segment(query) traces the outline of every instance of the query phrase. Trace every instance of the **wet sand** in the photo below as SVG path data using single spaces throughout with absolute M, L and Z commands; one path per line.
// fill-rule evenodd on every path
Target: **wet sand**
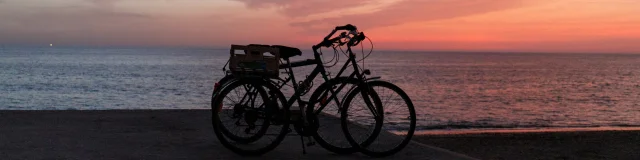
M 557 159 L 605 159 L 628 160 L 636 160 L 640 159 L 640 131 L 619 130 L 607 131 L 600 131 L 594 130 L 583 131 L 567 131 L 533 132 L 518 133 L 510 132 L 457 134 L 446 134 L 417 136 L 413 139 L 422 143 L 435 146 L 481 159 L 516 159 L 520 160 L 535 159 L 548 159 L 552 160 Z

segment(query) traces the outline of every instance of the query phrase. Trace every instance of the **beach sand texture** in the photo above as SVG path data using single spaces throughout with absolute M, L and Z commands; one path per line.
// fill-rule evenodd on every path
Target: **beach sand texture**
M 370 158 L 361 154 L 343 155 L 336 155 L 329 152 L 317 145 L 307 148 L 308 155 L 302 154 L 299 136 L 289 136 L 274 150 L 260 157 L 243 157 L 232 152 L 225 148 L 217 141 L 212 128 L 209 110 L 94 110 L 66 110 L 64 111 L 0 111 L 0 156 L 2 160 L 15 159 L 266 159 L 355 159 Z M 395 155 L 383 159 L 473 159 L 466 156 L 442 149 L 415 142 L 410 144 L 403 150 Z

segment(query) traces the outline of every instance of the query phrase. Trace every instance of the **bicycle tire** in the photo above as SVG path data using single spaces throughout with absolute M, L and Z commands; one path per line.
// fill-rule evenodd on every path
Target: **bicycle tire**
M 244 149 L 234 145 L 233 143 L 236 142 L 242 144 L 247 144 L 255 141 L 263 136 L 267 130 L 263 126 L 256 136 L 248 139 L 242 140 L 239 142 L 235 139 L 227 140 L 232 133 L 229 133 L 227 128 L 223 126 L 218 113 L 221 111 L 212 107 L 212 122 L 214 129 L 214 131 L 218 139 L 225 147 L 238 154 L 246 156 L 254 156 L 261 155 L 274 149 L 275 149 L 284 138 L 288 130 L 288 123 L 279 124 L 283 126 L 282 127 L 274 140 L 266 145 L 266 146 L 255 149 Z M 264 104 L 269 104 L 271 101 L 265 88 L 269 89 L 269 93 L 273 93 L 278 94 L 278 97 L 284 97 L 280 91 L 274 86 L 266 82 L 262 79 L 237 79 L 239 80 L 230 81 L 224 88 L 220 90 L 218 96 L 212 100 L 212 106 L 219 106 L 216 104 L 221 104 L 226 94 L 230 92 L 234 88 L 249 84 L 250 85 L 255 86 L 257 92 L 263 97 L 268 98 L 263 100 Z M 263 123 L 267 129 L 270 124 L 270 120 L 273 113 L 269 113 L 269 109 L 265 109 L 265 113 Z M 288 118 L 288 112 L 285 111 L 282 118 Z M 279 106 L 267 105 L 267 108 L 277 107 Z
M 398 95 L 405 103 L 409 118 L 409 126 L 406 134 L 401 136 L 396 135 L 403 139 L 398 144 L 392 148 L 379 151 L 375 151 L 372 146 L 376 146 L 371 144 L 373 142 L 368 142 L 372 136 L 370 136 L 364 142 L 360 142 L 356 141 L 353 135 L 348 128 L 349 124 L 354 125 L 358 125 L 354 123 L 349 121 L 349 107 L 351 107 L 350 102 L 353 100 L 354 96 L 350 96 L 354 94 L 350 94 L 343 102 L 344 110 L 341 115 L 341 126 L 348 142 L 356 148 L 362 153 L 369 156 L 374 157 L 384 157 L 392 155 L 398 152 L 404 148 L 410 142 L 415 130 L 416 122 L 416 117 L 415 110 L 413 104 L 411 100 L 408 96 L 402 89 L 391 83 L 384 81 L 368 81 L 367 83 L 370 88 L 381 87 L 386 88 L 392 91 Z M 375 118 L 376 125 L 374 130 L 379 130 L 375 137 L 381 136 L 381 132 L 386 132 L 379 129 L 382 127 L 387 124 L 384 124 L 379 122 L 378 118 Z M 385 122 L 384 118 L 389 117 L 384 114 L 390 114 L 386 111 L 389 106 L 386 106 L 387 103 L 383 101 L 381 106 L 384 111 L 379 113 L 383 113 L 381 116 L 382 122 Z M 377 95 L 382 94 L 378 91 L 374 91 L 375 96 L 384 101 L 385 97 L 380 97 Z M 362 88 L 357 88 L 352 92 L 357 92 Z M 383 143 L 389 143 L 386 138 Z
M 243 138 L 236 136 L 229 131 L 226 127 L 222 126 L 219 128 L 224 135 L 232 140 L 243 143 L 250 143 L 255 140 L 259 139 L 259 137 L 245 138 Z M 216 85 L 219 85 L 214 88 L 214 90 L 212 94 L 212 102 L 216 97 L 218 92 L 227 85 L 227 84 L 232 82 L 236 78 L 232 75 L 226 75 L 226 76 L 219 80 Z M 286 99 L 283 94 L 279 94 L 278 97 L 280 104 L 277 106 L 282 106 L 286 103 Z M 217 107 L 219 108 L 218 109 L 222 107 L 222 105 L 221 105 Z M 212 106 L 212 109 L 214 109 L 214 106 Z
M 258 133 L 253 136 L 249 137 L 243 137 L 237 136 L 229 131 L 229 129 L 228 129 L 222 125 L 219 129 L 226 137 L 234 141 L 247 144 L 255 141 L 261 138 L 264 134 L 268 128 L 267 125 L 263 125 L 258 132 Z M 212 102 L 214 101 L 213 100 L 216 96 L 216 92 L 221 90 L 222 87 L 223 89 L 226 85 L 234 80 L 233 76 L 229 75 L 228 75 L 224 77 L 218 82 L 218 86 L 214 89 L 214 93 L 212 97 Z M 222 103 L 218 106 L 218 110 L 220 111 L 222 107 Z
M 358 83 L 360 80 L 354 78 L 340 77 L 336 77 L 325 82 L 315 89 L 312 95 L 310 96 L 309 103 L 306 108 L 306 113 L 308 120 L 318 127 L 322 124 L 318 114 L 321 114 L 322 111 L 317 111 L 318 107 L 315 106 L 321 102 L 321 96 L 323 96 L 326 91 L 336 85 L 346 83 L 354 85 Z M 319 145 L 327 150 L 337 154 L 349 154 L 357 152 L 358 150 L 345 141 L 344 135 L 321 135 L 320 127 L 312 135 L 316 141 Z M 329 134 L 336 134 L 342 128 L 337 128 L 338 131 L 329 131 Z M 328 139 L 335 139 L 339 137 L 342 137 L 333 142 Z M 337 98 L 344 99 L 344 97 L 335 97 Z M 336 118 L 339 122 L 339 117 L 333 117 Z M 324 111 L 327 108 L 323 108 Z M 331 138 L 328 137 L 331 136 Z

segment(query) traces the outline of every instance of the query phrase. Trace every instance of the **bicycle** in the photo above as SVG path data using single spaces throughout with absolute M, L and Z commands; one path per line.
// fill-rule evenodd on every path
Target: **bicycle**
M 318 51 L 314 53 L 315 58 L 297 62 L 290 62 L 288 58 L 295 55 L 300 55 L 300 52 L 289 52 L 281 57 L 287 61 L 287 64 L 281 65 L 280 68 L 287 68 L 291 71 L 293 67 L 312 65 L 316 64 L 316 67 L 304 82 L 298 84 L 294 83 L 293 86 L 296 91 L 292 97 L 287 103 L 287 106 L 291 106 L 294 100 L 298 100 L 299 107 L 302 109 L 306 102 L 302 101 L 299 97 L 302 93 L 307 91 L 302 91 L 301 88 L 308 90 L 312 81 L 318 74 L 322 74 L 322 76 L 326 81 L 328 76 L 325 71 Z M 349 146 L 343 147 L 337 146 L 340 144 L 331 144 L 328 142 L 323 140 L 322 136 L 318 134 L 313 134 L 315 127 L 301 127 L 301 123 L 293 123 L 297 133 L 303 136 L 307 136 L 312 135 L 321 146 L 333 152 L 340 153 L 354 153 L 356 150 L 348 144 L 343 144 Z M 293 72 L 289 72 L 289 76 L 286 80 L 282 80 L 282 84 L 276 88 L 278 88 L 290 81 L 296 82 Z M 240 139 L 235 137 L 237 136 L 227 134 L 225 126 L 220 128 L 221 132 L 237 141 Z M 334 30 L 349 29 L 354 32 L 356 27 L 348 25 L 344 27 L 338 27 Z M 228 81 L 234 79 L 233 76 L 226 76 L 222 81 Z M 338 41 L 339 37 L 333 39 L 324 41 L 324 43 Z M 219 89 L 215 89 L 212 100 L 216 98 L 216 93 Z M 346 64 L 338 75 L 339 75 L 347 68 Z M 216 88 L 222 88 L 219 81 Z M 341 85 L 338 90 L 341 90 L 345 85 Z M 358 73 L 353 73 L 351 77 L 355 76 Z M 213 100 L 212 106 L 215 106 L 215 101 Z M 279 48 L 285 48 L 287 47 L 277 46 Z M 343 33 L 341 37 L 346 36 Z M 253 45 L 257 47 L 262 45 Z M 264 134 L 262 132 L 256 135 Z M 223 84 L 227 82 L 222 82 Z
M 376 139 L 382 127 L 382 103 L 375 92 L 370 92 L 369 81 L 376 82 L 371 84 L 388 87 L 390 83 L 383 83 L 383 81 L 371 81 L 380 78 L 378 77 L 365 79 L 365 75 L 369 75 L 370 71 L 366 70 L 360 71 L 351 48 L 365 39 L 364 33 L 356 31 L 355 25 L 338 26 L 319 44 L 313 46 L 315 60 L 311 59 L 295 62 L 290 62 L 289 57 L 301 54 L 298 52 L 288 52 L 282 57 L 287 63 L 279 66 L 290 70 L 288 78 L 280 81 L 283 83 L 274 83 L 267 78 L 259 76 L 239 77 L 227 76 L 217 83 L 212 98 L 213 124 L 217 136 L 226 147 L 239 154 L 258 155 L 268 152 L 277 146 L 288 132 L 288 124 L 293 124 L 296 131 L 301 137 L 304 152 L 304 141 L 303 136 L 312 136 L 323 147 L 335 153 L 352 153 L 358 151 L 374 156 L 384 156 L 375 152 L 367 152 L 366 147 Z M 350 103 L 360 92 L 370 112 L 381 116 L 374 116 L 375 122 L 375 127 L 365 139 L 359 142 L 351 135 L 345 136 L 349 142 L 350 146 L 337 146 L 326 141 L 318 133 L 318 127 L 320 123 L 319 115 L 327 105 L 327 100 L 335 102 L 339 111 L 349 106 L 343 106 L 336 96 L 336 92 L 340 92 L 347 83 L 353 85 L 342 100 Z M 255 128 L 255 122 L 257 118 L 264 118 L 263 125 L 253 136 L 246 138 L 241 138 L 228 132 L 227 128 L 221 125 L 214 106 L 219 106 L 224 99 L 216 96 L 228 94 L 233 89 L 241 87 L 248 93 L 243 95 L 242 101 L 248 96 L 253 105 L 256 99 L 250 97 L 260 95 L 263 102 L 257 109 L 248 109 L 249 105 L 234 105 L 234 115 L 245 113 L 245 121 L 249 122 L 249 127 L 244 129 L 246 133 Z M 350 59 L 343 65 L 336 78 L 328 79 L 317 49 L 321 47 L 336 45 L 341 46 L 346 44 Z M 253 150 L 241 149 L 230 144 L 224 137 L 229 137 L 233 141 L 245 144 L 253 142 L 263 137 L 270 125 L 283 125 L 274 141 L 264 147 Z M 317 66 L 306 79 L 299 84 L 293 83 L 294 94 L 289 100 L 285 100 L 280 88 L 289 81 L 296 82 L 292 69 L 293 67 L 313 65 Z M 300 100 L 301 95 L 309 91 L 311 82 L 320 73 L 325 81 L 314 91 L 309 101 Z M 289 108 L 297 101 L 301 118 L 290 118 Z M 350 133 L 347 126 L 348 116 L 347 112 L 342 112 L 341 119 L 344 133 Z M 408 137 L 410 138 L 415 127 L 415 115 L 412 104 L 408 100 L 413 119 Z M 339 77 L 348 66 L 354 66 L 354 71 L 347 77 Z M 337 30 L 349 30 L 349 34 L 343 33 L 337 37 L 329 39 Z M 392 149 L 394 153 L 405 145 Z M 306 111 L 302 113 L 306 104 Z M 319 108 L 314 106 L 320 104 Z M 348 39 L 342 42 L 341 39 Z M 278 100 L 281 105 L 277 105 Z M 395 87 L 396 91 L 400 88 Z M 407 95 L 400 90 L 402 94 Z M 281 48 L 283 46 L 275 46 Z

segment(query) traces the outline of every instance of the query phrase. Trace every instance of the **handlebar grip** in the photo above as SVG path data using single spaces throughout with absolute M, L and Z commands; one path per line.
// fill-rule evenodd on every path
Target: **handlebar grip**
M 337 30 L 348 30 L 353 31 L 357 30 L 357 27 L 354 26 L 350 24 L 348 24 L 344 26 L 338 26 L 334 29 Z
M 365 39 L 366 37 L 364 33 L 365 32 L 360 32 L 358 36 L 357 37 L 358 41 L 361 41 Z

